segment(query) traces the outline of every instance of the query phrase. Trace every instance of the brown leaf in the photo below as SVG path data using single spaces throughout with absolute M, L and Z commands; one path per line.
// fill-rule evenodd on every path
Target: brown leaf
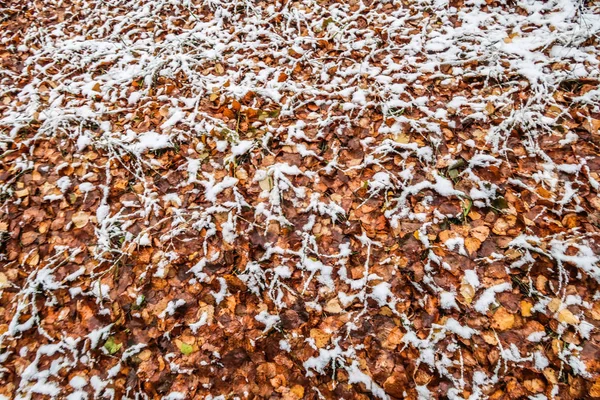
M 597 378 L 592 386 L 591 385 L 590 392 L 590 396 L 594 398 L 600 398 L 600 378 Z
M 481 246 L 482 242 L 478 239 L 470 237 L 469 237 L 465 239 L 465 247 L 469 254 L 472 254 L 476 252 Z
M 540 379 L 532 379 L 530 380 L 525 380 L 523 384 L 526 389 L 530 392 L 535 393 L 540 393 L 544 391 L 546 386 L 542 380 Z
M 504 307 L 499 307 L 492 317 L 493 319 L 491 326 L 495 329 L 503 331 L 510 329 L 514 326 L 515 322 L 515 316 L 507 311 Z
M 38 233 L 34 231 L 30 231 L 22 234 L 20 240 L 23 245 L 26 246 L 33 243 L 38 237 Z
M 490 231 L 490 229 L 486 226 L 481 225 L 483 226 L 473 227 L 469 232 L 470 236 L 477 239 L 481 242 L 483 242 L 488 238 Z
M 314 339 L 315 343 L 318 348 L 322 348 L 326 346 L 330 339 L 331 335 L 324 332 L 323 330 L 319 329 L 311 329 L 310 332 L 310 337 Z

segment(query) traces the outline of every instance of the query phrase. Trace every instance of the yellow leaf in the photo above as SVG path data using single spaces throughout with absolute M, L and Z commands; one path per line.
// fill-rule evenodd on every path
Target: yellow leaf
M 468 215 L 472 220 L 477 220 L 481 219 L 481 214 L 475 211 L 471 210 Z
M 574 325 L 579 323 L 579 320 L 572 312 L 565 308 L 558 313 L 558 320 L 559 322 Z
M 494 346 L 498 344 L 498 342 L 496 336 L 493 332 L 489 331 L 485 331 L 482 333 L 482 337 L 486 343 Z
M 531 310 L 533 306 L 530 302 L 524 300 L 520 302 L 521 315 L 524 317 L 529 317 L 533 314 L 531 314 Z
M 596 302 L 592 307 L 591 313 L 594 320 L 600 320 L 600 303 Z
M 558 311 L 562 303 L 560 299 L 558 298 L 553 298 L 548 304 L 547 306 L 550 311 L 554 313 Z
M 304 387 L 303 387 L 300 385 L 295 385 L 290 389 L 290 393 L 297 399 L 302 399 L 304 396 Z
M 29 195 L 29 189 L 27 188 L 23 188 L 25 189 L 15 191 L 16 196 L 19 198 L 25 197 Z
M 495 234 L 502 236 L 506 235 L 509 228 L 509 223 L 503 218 L 499 218 L 496 221 L 492 230 Z
M 34 253 L 27 258 L 27 264 L 31 266 L 36 266 L 39 262 L 40 257 L 38 252 L 36 250 Z
M 72 215 L 72 221 L 76 228 L 82 228 L 88 224 L 90 215 L 88 213 L 82 211 L 80 211 Z
M 590 396 L 596 398 L 600 398 L 600 379 L 599 377 L 591 387 L 590 390 Z
M 536 193 L 542 197 L 543 198 L 549 199 L 549 198 L 553 197 L 553 194 L 549 191 L 545 189 L 546 188 L 540 186 L 536 189 Z
M 248 180 L 248 174 L 244 168 L 238 168 L 236 171 L 236 178 L 243 181 Z
M 4 273 L 0 272 L 0 290 L 2 290 L 4 288 L 9 286 L 8 282 L 8 278 L 7 277 Z
M 543 370 L 543 374 L 547 381 L 552 384 L 557 384 L 558 382 L 555 371 L 551 368 L 546 368 Z
M 395 134 L 394 139 L 395 141 L 402 144 L 406 144 L 410 143 L 410 136 L 403 133 L 401 133 L 396 135 Z
M 260 181 L 259 180 L 259 185 L 262 190 L 265 191 L 270 191 L 273 187 L 273 183 L 271 178 L 269 177 L 268 177 L 264 179 Z
M 151 350 L 147 349 L 145 349 L 137 355 L 138 358 L 143 361 L 147 361 L 150 357 L 152 353 Z
M 460 287 L 459 291 L 460 293 L 463 297 L 466 304 L 471 304 L 472 301 L 475 295 L 475 291 L 473 287 L 473 286 L 468 283 L 464 282 Z
M 533 379 L 529 380 L 525 380 L 523 384 L 528 391 L 535 393 L 540 393 L 544 391 L 545 389 L 545 385 L 541 379 Z

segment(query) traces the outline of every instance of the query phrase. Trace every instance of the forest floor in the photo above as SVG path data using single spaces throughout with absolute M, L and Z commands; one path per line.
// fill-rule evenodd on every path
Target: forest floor
M 242 0 L 7 0 L 0 3 L 0 399 L 234 399 L 255 398 L 312 399 L 600 399 L 600 4 L 581 0 L 254 1 Z

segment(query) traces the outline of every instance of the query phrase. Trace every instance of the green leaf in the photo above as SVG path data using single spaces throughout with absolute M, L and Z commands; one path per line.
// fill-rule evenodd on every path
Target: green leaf
M 451 165 L 448 168 L 449 171 L 456 170 L 460 169 L 461 168 L 466 165 L 466 163 L 464 159 L 461 158 L 459 159 Z
M 497 209 L 500 210 L 502 210 L 508 208 L 508 202 L 502 197 L 498 197 L 492 202 L 492 206 Z
M 116 343 L 113 337 L 109 337 L 107 341 L 105 342 L 104 347 L 111 355 L 116 353 L 121 349 L 122 345 L 122 343 Z
M 179 348 L 180 348 L 181 353 L 187 356 L 188 355 L 190 355 L 194 351 L 192 346 L 188 344 L 182 342 Z

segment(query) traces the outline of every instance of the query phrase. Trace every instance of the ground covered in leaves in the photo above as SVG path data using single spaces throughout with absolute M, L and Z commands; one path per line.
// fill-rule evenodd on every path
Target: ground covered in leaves
M 600 8 L 595 1 L 571 0 L 270 1 L 224 0 L 8 0 L 0 4 L 0 399 L 183 399 L 200 398 L 369 399 L 575 399 L 600 397 L 600 86 Z

